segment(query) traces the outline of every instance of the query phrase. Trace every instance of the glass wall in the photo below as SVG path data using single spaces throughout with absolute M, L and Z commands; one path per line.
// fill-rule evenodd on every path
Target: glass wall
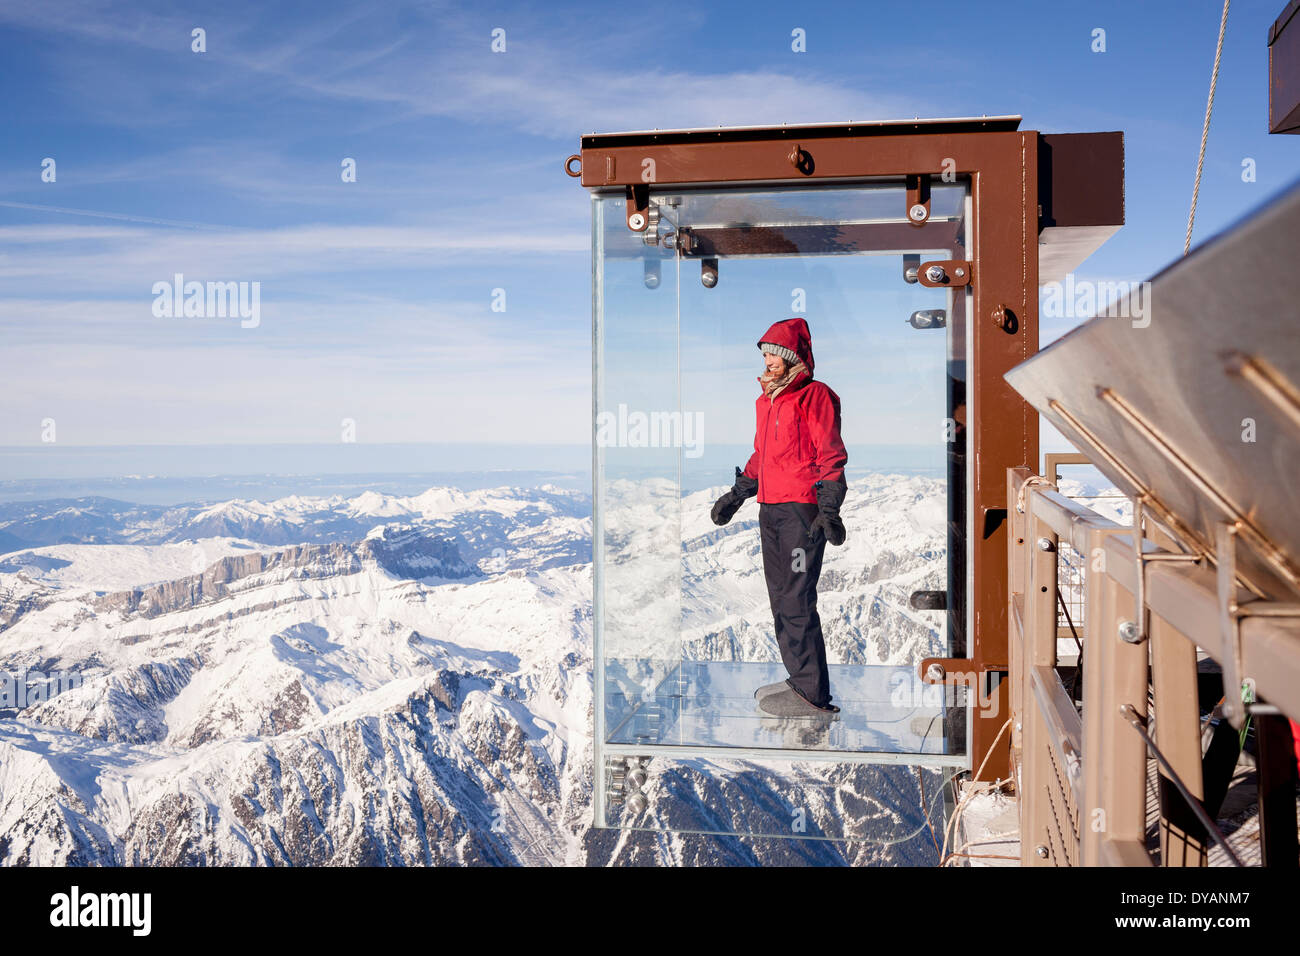
M 594 196 L 596 673 L 598 757 L 634 753 L 751 758 L 804 756 L 840 762 L 964 766 L 966 710 L 959 692 L 920 684 L 916 667 L 924 657 L 954 655 L 964 649 L 964 409 L 966 289 L 926 288 L 906 272 L 920 260 L 968 259 L 969 188 L 961 181 L 932 186 L 931 215 L 922 227 L 908 222 L 903 184 L 808 189 L 651 192 L 652 227 L 645 235 L 628 229 L 623 194 Z M 759 534 L 759 504 L 752 498 L 721 528 L 710 520 L 710 509 L 753 453 L 762 356 L 756 344 L 773 323 L 799 315 L 811 328 L 814 375 L 838 395 L 847 454 L 844 546 L 826 546 L 818 587 L 818 605 L 837 715 L 830 721 L 770 717 L 757 710 L 754 690 L 787 677 L 775 638 Z M 604 813 L 609 824 L 630 825 L 626 809 L 609 803 Z

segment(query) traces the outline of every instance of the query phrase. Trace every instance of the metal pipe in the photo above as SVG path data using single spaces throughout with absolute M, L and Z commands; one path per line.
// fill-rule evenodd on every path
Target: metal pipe
M 1178 518 L 1136 475 L 1106 448 L 1102 442 L 1061 406 L 1059 402 L 1053 399 L 1048 404 L 1059 415 L 1101 456 L 1126 478 L 1137 492 L 1145 496 L 1147 506 L 1156 511 L 1161 521 L 1188 542 L 1200 546 L 1207 554 L 1210 549 L 1195 531 Z
M 1300 617 L 1300 604 L 1275 602 L 1265 602 L 1261 601 L 1244 604 L 1239 604 L 1237 609 L 1240 616 L 1249 616 L 1279 618 L 1291 618 Z
M 1145 484 L 1125 465 L 1107 449 L 1055 399 L 1049 401 L 1049 407 L 1055 411 L 1073 428 L 1081 434 L 1108 463 L 1122 474 L 1134 487 L 1142 492 L 1146 491 Z
M 1231 374 L 1237 374 L 1287 417 L 1295 427 L 1300 427 L 1300 399 L 1291 383 L 1267 363 L 1255 357 L 1237 353 L 1227 363 L 1226 369 Z
M 1145 521 L 1144 509 L 1145 495 L 1138 495 L 1133 498 L 1133 536 L 1136 576 L 1134 593 L 1135 607 L 1133 624 L 1136 630 L 1134 643 L 1146 638 L 1145 616 L 1146 601 L 1145 592 L 1145 567 L 1144 563 Z
M 1139 715 L 1133 705 L 1126 703 L 1120 709 L 1129 724 L 1138 732 L 1165 772 L 1167 776 L 1173 783 L 1206 830 L 1222 847 L 1234 865 L 1240 867 L 1245 865 L 1229 845 L 1226 838 L 1205 810 L 1199 799 L 1194 797 L 1147 732 Z
M 1262 557 L 1291 585 L 1300 587 L 1300 574 L 1291 568 L 1285 556 L 1250 521 L 1243 512 L 1232 503 L 1187 462 L 1165 439 L 1113 390 L 1107 387 L 1098 387 L 1098 397 L 1117 412 L 1154 447 L 1163 455 L 1167 462 L 1200 490 L 1233 521 L 1240 525 L 1240 531 L 1260 552 Z

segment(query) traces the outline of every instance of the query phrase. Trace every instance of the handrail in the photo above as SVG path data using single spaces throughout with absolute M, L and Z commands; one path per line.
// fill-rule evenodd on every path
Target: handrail
M 1011 743 L 1019 803 L 1022 865 L 1149 865 L 1153 862 L 1145 845 L 1148 751 L 1204 829 L 1204 835 L 1183 832 L 1171 818 L 1162 818 L 1162 863 L 1172 865 L 1189 854 L 1205 865 L 1205 838 L 1218 842 L 1234 865 L 1242 861 L 1201 804 L 1200 725 L 1185 702 L 1197 697 L 1196 647 L 1219 662 L 1236 653 L 1241 675 L 1252 678 L 1257 696 L 1272 705 L 1253 712 L 1300 716 L 1300 607 L 1252 602 L 1246 589 L 1238 588 L 1236 633 L 1223 633 L 1218 576 L 1198 555 L 1167 551 L 1145 537 L 1144 529 L 1120 525 L 1069 499 L 1024 467 L 1008 470 L 1008 647 L 1014 731 Z M 1083 712 L 1077 711 L 1056 670 L 1058 547 L 1068 544 L 1083 557 Z M 1167 714 L 1148 732 L 1145 721 L 1152 667 L 1162 694 L 1174 694 Z M 1137 736 L 1118 729 L 1121 720 L 1138 731 Z
M 1127 530 L 1122 526 L 1073 501 L 1054 490 L 1046 488 L 1035 488 L 1026 500 L 1026 511 L 1042 519 L 1059 537 L 1064 539 L 1080 553 L 1087 554 L 1086 535 L 1089 530 L 1118 531 Z
M 1059 677 L 1053 668 L 1038 665 L 1031 673 L 1031 683 L 1040 712 L 1049 730 L 1049 740 L 1066 767 L 1071 786 L 1077 800 L 1082 800 L 1081 775 L 1082 723 L 1070 699 L 1066 695 Z

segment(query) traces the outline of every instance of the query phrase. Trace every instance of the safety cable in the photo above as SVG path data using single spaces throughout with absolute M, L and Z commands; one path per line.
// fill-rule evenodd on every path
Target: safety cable
M 927 827 L 929 819 L 929 810 L 923 807 L 926 811 L 927 822 L 904 836 L 895 839 L 877 840 L 858 838 L 846 838 L 845 842 L 852 843 L 864 843 L 879 846 L 891 846 L 909 841 L 917 836 Z M 943 779 L 930 803 L 932 807 L 942 794 L 943 786 L 948 784 L 966 770 L 958 770 Z
M 940 862 L 940 867 L 947 867 L 957 857 L 965 857 L 975 859 L 1002 859 L 1020 861 L 1020 856 L 985 854 L 971 854 L 964 851 L 974 846 L 984 846 L 1008 843 L 1014 838 L 1019 842 L 1020 832 L 1018 828 L 1006 833 L 984 839 L 968 841 L 956 850 L 949 852 L 945 858 Z
M 953 815 L 945 829 L 945 836 L 940 854 L 941 862 L 946 856 L 950 833 L 955 835 L 955 825 L 966 805 L 977 791 L 972 790 L 962 797 L 954 811 Z M 1012 717 L 1008 717 L 995 737 L 978 769 L 972 777 L 972 782 L 981 775 L 988 761 L 995 751 L 1002 736 L 1011 725 Z M 1004 785 L 1011 782 L 1010 777 L 1005 780 L 999 779 L 994 782 L 992 789 L 999 789 Z
M 1056 589 L 1056 596 L 1061 610 L 1064 614 L 1074 640 L 1077 646 L 1078 654 L 1070 685 L 1069 694 L 1072 702 L 1075 698 L 1075 691 L 1082 667 L 1083 647 L 1063 596 L 1058 582 Z
M 1184 246 L 1184 255 L 1188 254 L 1190 247 L 1206 148 L 1208 135 L 1220 64 L 1230 0 L 1225 0 L 1223 7 L 1210 86 L 1201 139 L 1193 193 Z
M 925 801 L 924 785 L 922 768 L 918 765 L 916 769 L 920 790 L 921 804 L 925 817 L 927 826 L 937 853 L 941 851 L 940 850 L 933 826 L 928 807 Z

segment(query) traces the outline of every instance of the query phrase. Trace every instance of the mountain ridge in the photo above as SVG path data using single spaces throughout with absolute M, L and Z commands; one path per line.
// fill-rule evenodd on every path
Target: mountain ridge
M 346 514 L 351 541 L 309 541 L 276 548 L 235 536 L 164 542 L 194 517 L 183 508 L 167 521 L 123 510 L 115 533 L 156 543 L 56 544 L 0 557 L 1 672 L 76 670 L 82 684 L 0 719 L 0 862 L 8 864 L 168 865 L 525 864 L 553 865 L 934 863 L 916 772 L 904 767 L 655 759 L 645 791 L 651 802 L 634 831 L 590 828 L 592 784 L 592 579 L 589 499 L 577 493 L 521 489 L 473 493 L 432 489 L 422 495 L 315 499 L 295 496 L 262 505 L 273 523 L 295 515 L 304 538 L 343 534 L 344 523 L 320 530 Z M 843 512 L 850 539 L 827 553 L 820 602 L 831 661 L 847 663 L 911 662 L 937 646 L 940 617 L 909 609 L 906 597 L 916 587 L 941 587 L 945 521 L 940 482 L 870 475 L 852 482 Z M 674 621 L 668 652 L 699 660 L 777 660 L 752 509 L 719 530 L 707 517 L 716 488 L 674 501 L 649 487 L 622 547 L 663 537 L 656 507 L 681 508 L 678 569 L 690 600 L 667 600 L 654 574 L 611 592 L 612 605 Z M 729 836 L 727 830 L 787 832 L 798 817 L 812 841 Z M 941 775 L 922 771 L 932 818 Z M 621 640 L 616 628 L 606 635 L 609 654 Z M 107 579 L 130 587 L 95 588 Z

